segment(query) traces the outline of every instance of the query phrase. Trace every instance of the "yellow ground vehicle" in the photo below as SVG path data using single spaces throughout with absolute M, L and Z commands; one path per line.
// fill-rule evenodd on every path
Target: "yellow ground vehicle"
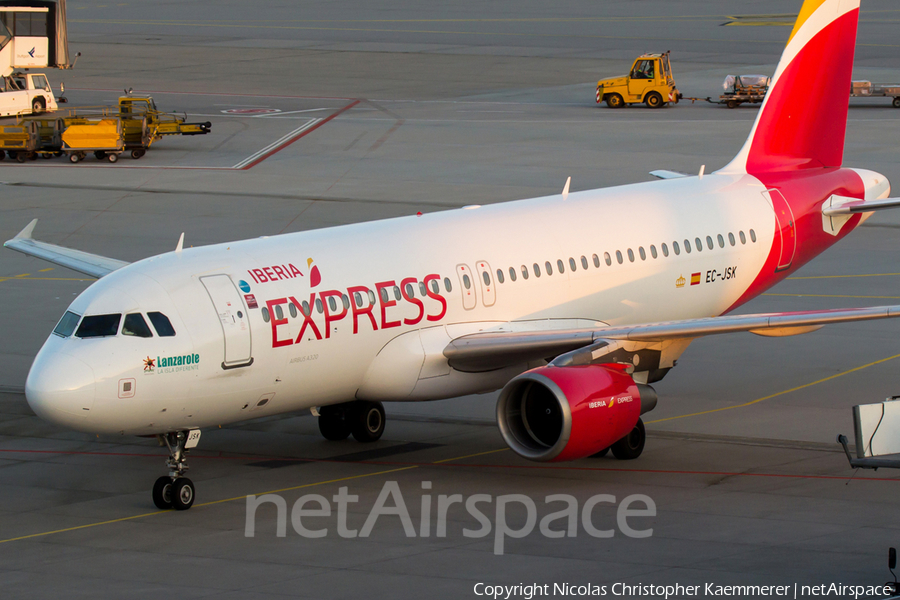
M 185 118 L 158 110 L 152 97 L 129 96 L 120 97 L 118 102 L 119 116 L 123 122 L 126 147 L 132 150 L 133 156 L 138 150 L 142 156 L 144 150 L 154 142 L 167 135 L 201 135 L 210 133 L 211 122 L 197 123 L 185 123 Z
M 676 87 L 670 64 L 669 53 L 660 54 L 645 54 L 636 59 L 628 75 L 598 81 L 596 103 L 605 101 L 610 108 L 619 108 L 627 104 L 644 103 L 649 107 L 656 108 L 664 106 L 670 102 L 677 103 L 682 96 Z
M 71 162 L 76 163 L 85 158 L 87 152 L 93 152 L 98 159 L 106 158 L 112 163 L 117 161 L 119 156 L 125 149 L 122 120 L 114 118 L 98 118 L 94 119 L 83 119 L 77 124 L 68 125 L 62 135 L 63 149 L 69 157 Z

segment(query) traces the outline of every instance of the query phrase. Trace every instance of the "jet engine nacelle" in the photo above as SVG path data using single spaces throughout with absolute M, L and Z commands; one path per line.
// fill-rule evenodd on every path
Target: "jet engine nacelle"
M 657 396 L 650 386 L 636 384 L 623 365 L 613 364 L 566 366 L 567 367 L 546 366 L 527 371 L 508 382 L 501 392 L 497 407 L 498 424 L 505 440 L 512 450 L 526 458 L 538 461 L 561 461 L 579 459 L 599 452 L 627 435 L 636 425 L 640 415 L 655 407 Z

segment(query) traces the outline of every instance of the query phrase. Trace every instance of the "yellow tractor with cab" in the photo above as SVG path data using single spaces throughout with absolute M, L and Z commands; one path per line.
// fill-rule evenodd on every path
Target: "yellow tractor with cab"
M 676 88 L 669 57 L 669 51 L 665 53 L 654 53 L 641 55 L 635 60 L 628 75 L 601 80 L 597 84 L 596 100 L 598 104 L 605 101 L 610 108 L 619 108 L 628 104 L 644 103 L 651 108 L 665 107 L 668 103 L 676 103 L 683 96 Z

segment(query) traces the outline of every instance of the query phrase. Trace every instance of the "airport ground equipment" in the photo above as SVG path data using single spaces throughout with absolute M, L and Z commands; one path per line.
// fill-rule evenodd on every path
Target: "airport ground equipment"
M 117 162 L 120 154 L 125 151 L 125 145 L 122 120 L 114 118 L 85 119 L 77 124 L 68 125 L 62 134 L 63 150 L 69 157 L 71 162 L 76 163 L 84 159 L 88 152 L 93 152 L 98 160 L 105 158 L 112 163 Z
M 30 73 L 16 72 L 8 76 L 0 77 L 0 117 L 27 114 L 38 114 L 48 111 L 54 111 L 58 109 L 58 102 L 66 102 L 65 98 L 61 96 L 58 101 L 51 88 L 47 76 L 42 73 Z
M 659 108 L 670 103 L 677 103 L 682 96 L 676 87 L 671 67 L 668 51 L 664 53 L 645 54 L 638 57 L 627 75 L 598 81 L 596 99 L 597 104 L 605 101 L 610 108 L 619 108 L 628 104 L 644 103 L 651 108 Z
M 851 82 L 851 89 L 850 93 L 851 97 L 893 97 L 892 104 L 893 108 L 900 108 L 900 84 L 895 84 L 873 83 L 869 81 L 861 80 Z
M 0 161 L 8 154 L 13 159 L 24 162 L 30 153 L 35 151 L 39 142 L 36 123 L 27 123 L 18 125 L 0 126 Z
M 852 456 L 846 435 L 839 435 L 837 440 L 842 446 L 851 466 L 855 468 L 900 468 L 900 396 L 894 396 L 880 403 L 853 406 L 853 418 L 856 448 L 856 457 Z
M 763 75 L 727 75 L 723 83 L 724 92 L 716 99 L 711 98 L 685 97 L 686 100 L 697 101 L 705 101 L 710 103 L 724 105 L 732 109 L 744 103 L 759 104 L 763 102 L 771 81 L 770 77 Z

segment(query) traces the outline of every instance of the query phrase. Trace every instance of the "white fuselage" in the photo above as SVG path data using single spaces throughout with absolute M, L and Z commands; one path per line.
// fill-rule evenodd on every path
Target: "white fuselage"
M 540 198 L 194 248 L 152 257 L 119 269 L 91 285 L 68 309 L 79 316 L 160 312 L 168 316 L 176 335 L 140 337 L 119 334 L 92 338 L 51 334 L 35 361 L 26 386 L 28 401 L 40 416 L 83 431 L 146 435 L 211 426 L 357 399 L 410 401 L 441 398 L 496 389 L 529 365 L 482 373 L 460 373 L 449 366 L 441 351 L 451 339 L 475 331 L 563 329 L 720 315 L 734 305 L 759 274 L 773 246 L 777 225 L 763 185 L 753 176 L 713 174 Z M 309 320 L 304 318 L 303 302 L 312 303 Z

